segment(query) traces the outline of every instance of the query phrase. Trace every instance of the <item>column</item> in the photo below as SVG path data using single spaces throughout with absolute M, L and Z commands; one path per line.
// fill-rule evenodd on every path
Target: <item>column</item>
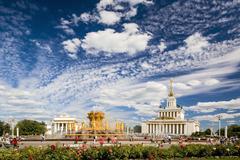
M 171 135 L 172 131 L 172 124 L 169 124 L 169 132 Z
M 60 130 L 60 123 L 57 123 L 57 132 L 61 131 Z
M 148 135 L 150 132 L 150 126 L 151 125 L 147 124 L 147 129 L 148 133 L 147 131 Z
M 178 136 L 179 132 L 179 126 L 180 125 L 176 124 L 177 134 Z
M 182 134 L 184 134 L 184 124 L 182 124 Z
M 179 134 L 182 134 L 182 124 L 179 124 Z
M 163 134 L 165 134 L 165 124 L 163 124 Z
M 169 126 L 168 128 L 168 132 L 170 135 L 171 131 L 171 124 L 167 125 Z
M 152 124 L 152 135 L 154 135 L 154 124 Z
M 167 128 L 166 132 L 168 135 L 169 131 L 169 124 L 167 124 Z
M 63 123 L 61 123 L 60 127 L 61 131 L 61 135 L 63 131 Z
M 78 127 L 76 122 L 75 125 L 75 132 L 78 132 Z
M 54 123 L 54 133 L 58 132 L 57 131 L 57 125 L 54 121 L 53 125 Z
M 152 130 L 151 124 L 149 124 L 149 134 L 151 134 Z
M 68 123 L 66 123 L 66 125 L 65 132 L 68 133 Z
M 157 135 L 160 135 L 160 124 L 158 124 L 157 127 Z
M 154 130 L 153 132 L 155 136 L 156 134 L 156 124 L 153 124 L 154 128 L 153 126 Z

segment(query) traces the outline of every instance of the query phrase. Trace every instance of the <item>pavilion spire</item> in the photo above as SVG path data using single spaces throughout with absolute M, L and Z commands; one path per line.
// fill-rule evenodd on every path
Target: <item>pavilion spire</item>
M 168 96 L 171 97 L 175 96 L 174 95 L 173 86 L 173 80 L 171 78 L 170 81 L 169 92 Z

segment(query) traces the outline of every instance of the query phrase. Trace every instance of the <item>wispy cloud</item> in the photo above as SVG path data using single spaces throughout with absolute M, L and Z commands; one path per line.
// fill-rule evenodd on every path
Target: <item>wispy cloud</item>
M 193 106 L 187 107 L 185 109 L 190 111 L 201 112 L 199 113 L 204 112 L 202 113 L 212 112 L 216 111 L 218 109 L 222 109 L 234 111 L 232 110 L 240 110 L 240 98 L 236 98 L 238 99 L 233 99 L 228 101 L 224 101 L 208 102 L 198 102 L 197 105 Z

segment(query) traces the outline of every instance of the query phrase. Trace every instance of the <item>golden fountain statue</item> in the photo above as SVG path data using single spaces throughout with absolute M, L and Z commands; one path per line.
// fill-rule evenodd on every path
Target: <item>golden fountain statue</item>
M 90 122 L 89 126 L 94 130 L 104 130 L 106 129 L 104 125 L 103 126 L 104 113 L 99 111 L 96 112 L 92 111 L 88 113 L 88 118 Z
M 124 136 L 124 127 L 125 129 L 124 123 L 120 121 L 116 121 L 115 125 L 111 127 L 108 122 L 108 121 L 104 119 L 105 117 L 105 116 L 104 112 L 98 111 L 93 111 L 89 112 L 87 117 L 89 120 L 89 125 L 88 125 L 83 122 L 81 124 L 80 129 L 73 134 L 66 134 L 66 136 L 77 136 L 86 137 L 101 136 Z

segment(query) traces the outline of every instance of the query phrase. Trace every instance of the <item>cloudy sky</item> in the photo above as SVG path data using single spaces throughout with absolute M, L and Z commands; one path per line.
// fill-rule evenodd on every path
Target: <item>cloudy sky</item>
M 196 119 L 201 121 L 201 128 L 217 126 L 217 115 L 222 115 L 223 125 L 240 123 L 240 38 L 240 0 L 154 0 L 82 0 L 54 1 L 42 0 L 36 1 L 20 0 L 16 1 L 0 0 L 0 120 L 6 120 L 12 117 L 18 120 L 24 118 L 48 121 L 61 114 L 67 114 L 82 120 L 86 119 L 86 113 L 93 109 L 105 111 L 108 120 L 123 120 L 131 125 L 156 116 L 160 105 L 165 105 L 167 95 L 169 79 L 173 78 L 175 91 L 178 104 L 184 107 L 187 119 Z

